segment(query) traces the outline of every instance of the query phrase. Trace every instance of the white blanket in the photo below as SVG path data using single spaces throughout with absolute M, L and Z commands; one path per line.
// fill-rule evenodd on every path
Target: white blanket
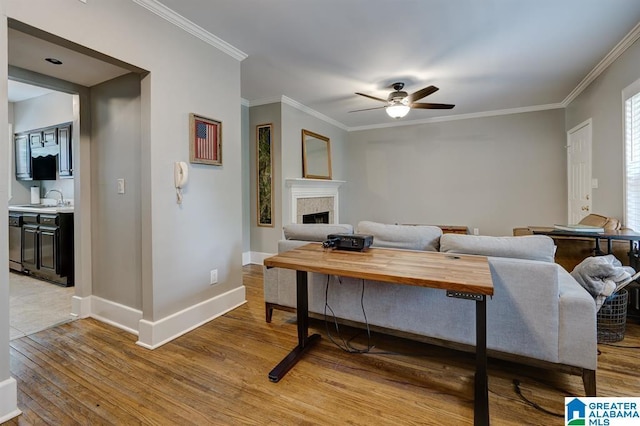
M 612 255 L 606 255 L 586 258 L 574 268 L 571 274 L 594 298 L 596 302 L 596 308 L 599 310 L 606 298 L 612 294 L 616 288 L 618 284 L 630 279 L 635 273 L 632 267 L 622 266 L 621 262 Z

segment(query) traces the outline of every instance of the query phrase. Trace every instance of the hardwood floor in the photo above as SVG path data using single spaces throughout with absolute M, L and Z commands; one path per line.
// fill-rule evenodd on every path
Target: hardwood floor
M 11 341 L 11 374 L 18 382 L 18 404 L 23 414 L 5 425 L 143 424 L 284 425 L 464 425 L 473 423 L 473 384 L 474 362 L 473 355 L 380 334 L 373 334 L 374 354 L 347 354 L 327 340 L 324 322 L 312 321 L 311 328 L 324 336 L 321 341 L 279 384 L 269 382 L 267 374 L 293 347 L 296 340 L 295 313 L 275 311 L 271 325 L 264 322 L 261 266 L 250 265 L 244 268 L 244 283 L 247 289 L 247 304 L 153 351 L 135 345 L 136 336 L 91 319 L 79 320 Z M 519 380 L 523 395 L 549 411 L 564 415 L 564 396 L 584 396 L 580 377 L 489 359 L 490 418 L 493 425 L 537 425 L 560 424 L 564 421 L 537 410 L 523 402 L 514 390 L 513 379 Z M 625 341 L 612 345 L 600 345 L 599 367 L 597 375 L 599 396 L 640 396 L 640 369 L 637 361 L 638 349 L 617 346 L 640 347 L 640 325 L 628 323 Z M 367 342 L 359 336 L 355 342 L 363 346 Z M 344 329 L 344 334 L 350 336 L 354 329 Z

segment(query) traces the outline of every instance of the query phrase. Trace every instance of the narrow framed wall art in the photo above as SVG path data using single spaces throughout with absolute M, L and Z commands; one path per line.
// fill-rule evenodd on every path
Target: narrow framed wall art
M 273 190 L 273 160 L 272 131 L 273 127 L 271 123 L 256 125 L 256 151 L 257 173 L 257 226 L 274 227 L 273 206 L 274 195 Z
M 190 116 L 190 162 L 198 164 L 218 165 L 222 165 L 222 122 L 191 113 Z

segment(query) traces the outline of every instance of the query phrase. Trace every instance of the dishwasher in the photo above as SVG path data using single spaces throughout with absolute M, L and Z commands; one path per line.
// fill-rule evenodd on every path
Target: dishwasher
M 9 227 L 8 231 L 9 247 L 9 268 L 13 270 L 21 272 L 23 271 L 22 264 L 22 214 L 13 212 L 9 212 Z

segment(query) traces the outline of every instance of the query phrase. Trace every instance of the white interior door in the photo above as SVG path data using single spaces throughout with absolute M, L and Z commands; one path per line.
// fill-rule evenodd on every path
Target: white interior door
M 577 223 L 591 212 L 592 200 L 592 166 L 591 162 L 592 156 L 592 133 L 591 118 L 585 122 L 575 127 L 568 132 L 567 157 L 568 183 L 568 221 L 571 225 Z

